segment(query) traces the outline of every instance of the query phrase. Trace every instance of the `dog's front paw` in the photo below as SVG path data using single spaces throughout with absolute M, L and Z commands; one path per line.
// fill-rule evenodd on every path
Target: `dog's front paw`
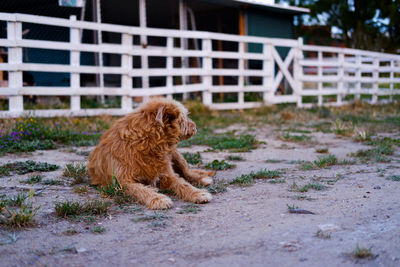
M 155 197 L 149 202 L 148 208 L 153 209 L 151 210 L 156 210 L 169 209 L 173 204 L 172 200 L 168 197 L 166 196 L 161 196 L 163 195 Z
M 207 203 L 211 201 L 212 200 L 212 196 L 208 191 L 204 190 L 200 190 L 194 193 L 192 198 L 191 201 L 195 203 Z
M 203 177 L 205 178 L 201 178 L 199 181 L 199 184 L 203 186 L 208 186 L 212 184 L 213 182 L 212 178 L 210 177 Z

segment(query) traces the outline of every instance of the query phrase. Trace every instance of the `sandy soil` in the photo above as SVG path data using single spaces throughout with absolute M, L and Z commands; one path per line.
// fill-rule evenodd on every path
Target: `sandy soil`
M 237 168 L 218 172 L 214 179 L 229 181 L 239 175 L 264 168 L 271 170 L 279 169 L 285 172 L 282 176 L 287 183 L 272 184 L 265 180 L 257 180 L 254 185 L 246 187 L 231 185 L 227 188 L 227 192 L 216 194 L 211 203 L 199 206 L 200 212 L 180 214 L 188 203 L 174 199 L 175 206 L 167 211 L 160 211 L 166 218 L 153 221 L 135 221 L 135 219 L 155 213 L 135 203 L 120 208 L 115 203 L 108 216 L 99 218 L 93 223 L 77 222 L 58 218 L 54 212 L 54 203 L 58 201 L 101 198 L 99 193 L 91 187 L 87 194 L 80 195 L 74 192 L 67 181 L 64 186 L 27 185 L 19 182 L 28 178 L 29 174 L 0 178 L 0 194 L 11 195 L 33 187 L 38 195 L 34 197 L 34 205 L 42 205 L 37 218 L 37 226 L 22 230 L 2 229 L 0 233 L 3 237 L 15 231 L 18 238 L 16 242 L 0 245 L 0 266 L 231 266 L 359 266 L 400 266 L 400 182 L 385 180 L 390 175 L 400 175 L 400 152 L 398 146 L 391 162 L 347 165 L 338 165 L 323 169 L 307 171 L 300 170 L 299 165 L 289 162 L 296 160 L 315 160 L 319 154 L 315 153 L 315 147 L 326 146 L 338 159 L 349 158 L 347 154 L 367 147 L 348 138 L 339 138 L 332 134 L 313 133 L 313 144 L 286 143 L 286 149 L 282 149 L 283 142 L 277 138 L 277 133 L 269 128 L 259 128 L 254 134 L 267 143 L 249 153 L 241 153 L 246 161 L 236 162 Z M 29 159 L 57 164 L 62 167 L 71 162 L 85 162 L 87 157 L 78 155 L 69 148 L 48 151 L 37 151 L 31 154 L 7 155 L 0 158 L 0 164 Z M 290 190 L 294 180 L 299 186 L 314 180 L 328 186 L 328 190 L 301 193 Z M 371 259 L 356 259 L 350 255 L 357 245 L 370 249 L 375 256 Z M 229 152 L 208 152 L 201 154 L 205 163 L 217 159 L 224 159 Z M 44 178 L 68 181 L 60 170 L 43 174 Z M 316 214 L 289 214 L 287 205 L 294 205 Z M 206 147 L 195 146 L 180 151 L 205 151 Z M 96 225 L 107 229 L 101 235 L 91 231 Z M 318 230 L 331 237 L 326 239 L 315 236 Z M 266 163 L 265 160 L 284 160 L 277 163 Z M 67 235 L 67 230 L 75 230 L 77 234 Z M 93 148 L 74 148 L 79 151 Z

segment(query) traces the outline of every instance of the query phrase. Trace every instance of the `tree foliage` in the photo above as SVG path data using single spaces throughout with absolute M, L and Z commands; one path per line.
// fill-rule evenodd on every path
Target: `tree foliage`
M 297 18 L 299 30 L 303 25 L 326 25 L 334 27 L 339 30 L 339 34 L 341 39 L 347 47 L 380 51 L 395 52 L 400 48 L 400 0 L 305 0 L 279 0 L 276 2 L 285 3 L 290 5 L 306 7 L 310 9 L 310 14 Z

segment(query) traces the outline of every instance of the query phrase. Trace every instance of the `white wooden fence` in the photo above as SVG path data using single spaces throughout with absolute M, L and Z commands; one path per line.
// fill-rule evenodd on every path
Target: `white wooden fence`
M 339 105 L 357 98 L 364 98 L 373 103 L 385 98 L 388 102 L 400 94 L 400 55 L 396 55 L 342 48 L 303 45 L 302 39 L 294 40 L 231 35 L 196 31 L 185 31 L 135 27 L 77 21 L 74 17 L 63 19 L 21 14 L 0 13 L 0 22 L 7 26 L 7 38 L 0 38 L 0 48 L 8 52 L 8 61 L 0 64 L 0 71 L 8 72 L 8 80 L 0 90 L 0 95 L 7 96 L 9 101 L 9 110 L 0 111 L 0 117 L 16 117 L 31 114 L 35 116 L 88 116 L 101 114 L 122 115 L 132 111 L 134 97 L 147 97 L 153 95 L 170 95 L 179 93 L 200 92 L 203 103 L 213 109 L 240 109 L 257 107 L 264 104 L 281 103 L 297 103 L 298 107 L 316 105 Z M 47 25 L 66 28 L 69 32 L 69 42 L 27 39 L 22 35 L 23 23 Z M 70 109 L 24 110 L 23 95 L 54 96 L 70 96 Z M 69 51 L 69 64 L 51 64 L 23 62 L 23 50 L 29 48 Z M 23 71 L 30 71 L 52 73 L 69 73 L 69 87 L 45 86 L 25 86 L 23 80 Z M 81 96 L 99 96 L 121 96 L 121 107 L 112 109 L 81 109 Z M 81 74 L 112 74 L 121 76 L 121 82 L 119 87 L 99 86 L 81 87 Z M 80 59 L 83 52 L 110 54 L 120 57 L 121 66 L 94 66 L 82 65 Z M 95 44 L 81 42 L 82 30 L 109 32 L 120 34 L 120 42 Z M 134 39 L 146 40 L 154 37 L 164 40 L 161 45 L 138 44 Z M 162 77 L 166 80 L 164 86 L 150 87 L 148 81 L 153 77 Z M 153 68 L 148 62 L 150 57 L 156 57 L 165 61 L 165 66 Z M 216 103 L 220 93 L 229 93 L 235 102 Z M 179 47 L 182 40 L 198 43 L 199 50 Z M 142 87 L 133 89 L 133 78 L 142 78 Z M 140 68 L 132 68 L 133 57 L 140 59 L 141 64 Z M 250 46 L 259 46 L 258 52 L 251 52 Z M 229 49 L 221 50 L 222 45 L 214 44 L 228 44 Z M 249 95 L 258 96 L 257 101 L 248 98 Z M 223 81 L 230 78 L 230 85 Z M 182 64 L 190 61 L 198 63 L 190 64 Z M 181 64 L 175 64 L 178 58 Z

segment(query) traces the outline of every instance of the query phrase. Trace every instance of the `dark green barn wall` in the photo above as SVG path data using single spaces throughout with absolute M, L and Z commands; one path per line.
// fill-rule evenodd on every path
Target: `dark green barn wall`
M 285 13 L 274 13 L 264 10 L 260 10 L 252 8 L 248 8 L 246 13 L 247 17 L 247 35 L 251 36 L 255 36 L 277 38 L 283 38 L 294 39 L 295 35 L 293 23 L 293 15 L 283 14 Z M 248 52 L 262 52 L 262 46 L 254 44 L 248 44 Z M 282 58 L 286 57 L 289 50 L 288 48 L 279 47 L 277 50 Z

